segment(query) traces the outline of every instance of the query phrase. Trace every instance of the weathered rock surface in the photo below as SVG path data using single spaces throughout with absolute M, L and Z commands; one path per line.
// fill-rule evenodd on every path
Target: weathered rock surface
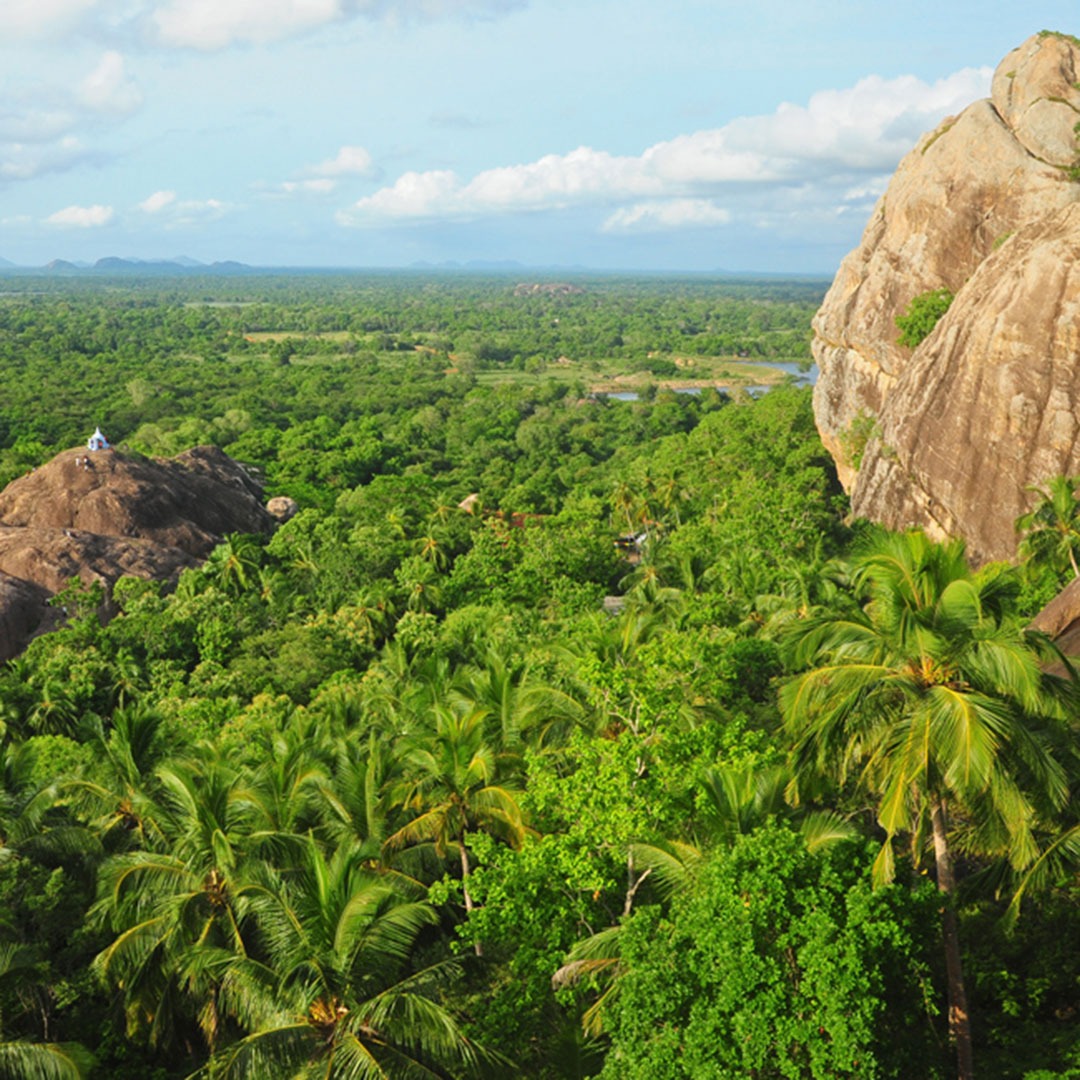
M 1062 654 L 1076 662 L 1080 660 L 1080 580 L 1073 580 L 1037 616 L 1032 622 L 1032 627 L 1052 638 Z
M 261 504 L 261 490 L 239 465 L 215 447 L 198 447 L 169 460 L 150 460 L 108 451 L 67 450 L 45 465 L 12 482 L 0 494 L 0 660 L 16 654 L 33 634 L 54 626 L 56 613 L 46 603 L 75 577 L 88 584 L 98 580 L 109 587 L 123 575 L 173 581 L 184 568 L 196 566 L 228 532 L 269 533 L 277 523 Z
M 107 536 L 140 538 L 178 549 L 198 558 L 205 557 L 227 532 L 269 533 L 276 523 L 261 504 L 261 491 L 241 467 L 216 447 L 197 447 L 168 461 L 129 457 L 110 450 L 91 453 L 76 450 L 63 452 L 44 466 L 12 482 L 0 494 L 0 524 L 8 526 L 71 529 Z
M 17 654 L 29 638 L 46 624 L 51 610 L 47 604 L 49 594 L 46 590 L 27 581 L 12 577 L 0 572 L 0 660 L 5 660 Z
M 168 580 L 176 577 L 181 570 L 198 564 L 198 560 L 178 547 L 164 546 L 149 540 L 116 537 L 75 530 L 0 525 L 0 572 L 42 588 L 50 595 L 63 590 L 74 577 L 86 584 L 98 581 L 111 586 L 120 576 L 129 575 L 158 580 Z
M 299 505 L 291 498 L 287 496 L 276 496 L 268 501 L 266 505 L 267 512 L 278 522 L 283 523 L 289 521 L 299 511 Z
M 879 418 L 880 437 L 869 445 L 854 491 L 856 512 L 896 527 L 919 524 L 937 536 L 965 536 L 971 556 L 978 561 L 1013 556 L 1016 545 L 1014 521 L 1031 503 L 1027 485 L 1042 484 L 1051 476 L 1080 472 L 1080 420 L 1076 411 L 1080 390 L 1080 204 L 1075 204 L 1019 231 L 977 269 L 929 338 L 916 351 L 896 381 Z
M 933 533 L 964 536 L 977 559 L 1008 557 L 1015 551 L 1013 520 L 1027 506 L 1024 486 L 1060 472 L 1080 472 L 1074 417 L 1080 386 L 1080 354 L 1075 343 L 1080 277 L 1071 270 L 1078 250 L 1080 186 L 1068 171 L 1078 160 L 1080 49 L 1071 39 L 1051 34 L 1032 37 L 1003 60 L 994 76 L 991 99 L 976 103 L 923 138 L 900 165 L 864 233 L 861 245 L 845 259 L 814 323 L 814 352 L 821 372 L 814 395 L 817 424 L 852 497 L 853 512 L 894 527 L 921 525 Z M 895 320 L 920 293 L 947 287 L 957 298 L 934 332 L 914 351 L 898 345 Z M 857 471 L 851 432 L 861 426 L 875 430 Z

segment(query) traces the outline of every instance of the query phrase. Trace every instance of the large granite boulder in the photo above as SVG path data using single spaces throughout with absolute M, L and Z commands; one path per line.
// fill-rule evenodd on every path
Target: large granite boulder
M 0 524 L 7 526 L 70 529 L 107 536 L 140 538 L 178 549 L 197 558 L 203 558 L 230 532 L 269 533 L 276 523 L 261 503 L 261 490 L 241 466 L 215 447 L 197 447 L 168 460 L 144 458 L 108 450 L 93 452 L 75 450 L 62 452 L 47 464 L 12 482 L 0 494 Z
M 87 584 L 100 581 L 108 591 L 119 577 L 127 575 L 172 582 L 183 569 L 197 565 L 227 533 L 269 533 L 277 523 L 262 504 L 260 488 L 238 464 L 215 447 L 198 447 L 169 460 L 151 459 L 105 450 L 90 452 L 81 449 L 62 452 L 46 464 L 13 481 L 0 494 L 0 661 L 19 653 L 30 637 L 55 625 L 59 614 L 46 603 L 75 577 Z M 102 614 L 111 614 L 108 600 Z
M 1076 346 L 1080 277 L 1072 269 L 1080 240 L 1077 124 L 1080 120 L 1080 45 L 1064 35 L 1040 33 L 1004 58 L 994 76 L 991 95 L 928 133 L 902 162 L 869 222 L 860 246 L 845 259 L 814 323 L 814 351 L 820 370 L 814 401 L 818 427 L 835 460 L 856 514 L 896 527 L 919 524 L 935 535 L 963 535 L 976 559 L 1009 557 L 1016 550 L 1012 522 L 1032 498 L 1024 488 L 1062 472 L 1080 472 L 1073 414 L 1080 387 L 1080 351 Z M 914 351 L 899 344 L 895 320 L 917 295 L 942 287 L 955 294 L 955 303 L 931 335 Z
M 920 525 L 936 536 L 963 536 L 975 561 L 1012 557 L 1016 547 L 1015 518 L 1031 506 L 1030 485 L 1041 485 L 1052 476 L 1080 471 L 1080 202 L 1020 230 L 979 266 L 935 329 L 902 369 L 878 418 L 879 436 L 869 444 L 854 490 L 855 512 L 895 527 Z

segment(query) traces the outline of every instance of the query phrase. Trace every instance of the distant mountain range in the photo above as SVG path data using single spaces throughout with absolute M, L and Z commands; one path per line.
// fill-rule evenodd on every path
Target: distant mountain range
M 740 281 L 828 281 L 831 275 L 782 271 L 735 271 L 718 268 L 707 271 L 620 270 L 592 268 L 579 264 L 526 264 L 516 260 L 416 261 L 406 267 L 289 266 L 279 265 L 254 266 L 232 260 L 218 261 L 208 264 L 184 255 L 161 259 L 108 256 L 91 263 L 87 261 L 55 259 L 43 266 L 20 265 L 0 257 L 0 274 L 81 276 L 88 275 L 154 276 L 196 275 L 307 274 L 363 272 L 482 272 L 492 274 L 518 274 L 527 272 L 569 274 L 605 274 L 671 277 L 718 277 Z
M 41 267 L 20 266 L 0 257 L 0 271 L 8 270 L 33 273 L 98 274 L 174 275 L 179 273 L 208 274 L 238 274 L 256 272 L 256 268 L 231 260 L 206 264 L 190 257 L 182 255 L 167 259 L 154 260 L 126 257 L 106 256 L 91 264 L 86 262 L 55 259 Z

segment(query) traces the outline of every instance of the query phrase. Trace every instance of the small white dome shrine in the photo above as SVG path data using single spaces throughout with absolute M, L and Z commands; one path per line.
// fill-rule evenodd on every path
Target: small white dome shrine
M 91 451 L 110 449 L 110 445 L 105 437 L 100 431 L 100 427 L 96 427 L 92 436 L 88 439 L 87 448 Z

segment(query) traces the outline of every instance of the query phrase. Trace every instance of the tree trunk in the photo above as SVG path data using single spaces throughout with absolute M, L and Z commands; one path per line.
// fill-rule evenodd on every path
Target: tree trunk
M 938 889 L 944 895 L 943 916 L 943 931 L 948 989 L 949 1021 L 950 1038 L 956 1049 L 959 1080 L 974 1080 L 971 1028 L 964 983 L 959 941 L 958 923 L 953 903 L 955 880 L 946 836 L 947 820 L 945 801 L 939 797 L 934 801 L 931 815 Z
M 466 847 L 463 838 L 459 843 L 459 848 L 462 871 L 463 894 L 465 907 L 467 914 L 472 912 L 474 905 L 468 887 L 468 880 L 470 868 Z M 483 954 L 481 943 L 478 939 L 474 945 L 475 954 L 480 958 Z

